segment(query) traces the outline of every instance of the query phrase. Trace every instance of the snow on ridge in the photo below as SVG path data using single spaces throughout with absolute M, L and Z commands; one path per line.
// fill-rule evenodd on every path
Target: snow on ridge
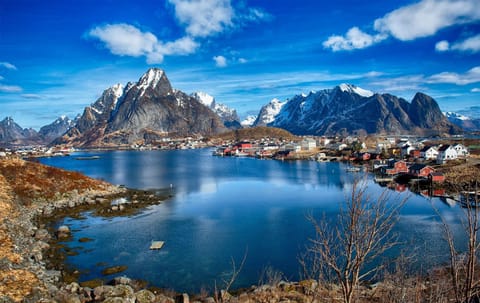
M 443 112 L 444 116 L 448 117 L 446 118 L 451 118 L 460 120 L 464 121 L 468 120 L 472 120 L 470 118 L 461 114 L 454 112 Z
M 282 102 L 278 99 L 274 97 L 267 105 L 263 107 L 263 112 L 261 118 L 262 122 L 266 123 L 266 124 L 270 123 L 274 121 L 276 116 L 278 115 L 283 107 L 287 102 Z
M 342 84 L 339 85 L 340 90 L 341 90 L 344 92 L 354 93 L 359 95 L 363 97 L 370 97 L 374 95 L 375 94 L 371 91 L 363 89 L 354 85 L 342 83 Z
M 211 107 L 215 99 L 214 97 L 204 92 L 199 91 L 192 94 L 191 96 L 202 103 L 203 104 L 209 107 Z
M 154 87 L 160 80 L 164 73 L 163 70 L 156 68 L 150 68 L 140 79 L 137 85 L 141 88 L 145 88 L 152 85 L 153 83 Z
M 241 125 L 245 127 L 249 127 L 252 126 L 257 118 L 258 117 L 254 115 L 250 115 L 245 118 L 245 119 L 241 121 Z

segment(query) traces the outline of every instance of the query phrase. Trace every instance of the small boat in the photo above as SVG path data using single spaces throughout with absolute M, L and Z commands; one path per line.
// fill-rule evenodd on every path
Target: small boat
M 79 156 L 81 157 L 77 157 L 74 159 L 79 160 L 93 160 L 100 159 L 100 156 Z
M 359 172 L 361 169 L 358 167 L 349 167 L 345 169 L 347 170 L 345 171 L 350 172 Z

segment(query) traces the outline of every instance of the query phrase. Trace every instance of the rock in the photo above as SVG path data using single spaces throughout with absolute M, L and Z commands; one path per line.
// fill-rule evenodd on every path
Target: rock
M 71 283 L 64 288 L 70 292 L 70 293 L 75 294 L 79 292 L 80 290 L 81 289 L 79 284 L 75 282 L 73 282 Z
M 239 303 L 249 303 L 251 302 L 247 294 L 246 293 L 242 293 L 238 298 Z
M 221 290 L 220 292 L 220 296 L 222 300 L 222 301 L 226 302 L 224 301 L 229 301 L 232 297 L 231 293 L 230 295 L 226 290 Z
M 103 303 L 127 303 L 131 302 L 131 301 L 125 298 L 117 297 L 111 297 L 104 300 Z M 134 301 L 131 303 L 135 303 Z
M 111 296 L 122 297 L 133 297 L 134 293 L 134 292 L 131 286 L 127 285 L 121 285 L 123 284 L 114 286 L 113 291 L 113 295 Z
M 135 293 L 136 301 L 138 303 L 153 303 L 155 300 L 155 295 L 150 291 L 145 289 Z
M 189 298 L 188 294 L 184 293 L 183 294 L 176 296 L 175 301 L 175 303 L 189 303 Z
M 122 272 L 128 269 L 128 266 L 122 265 L 124 266 L 116 266 L 110 267 L 103 269 L 101 273 L 106 276 L 106 275 L 110 275 Z
M 69 200 L 68 203 L 68 207 L 70 208 L 74 208 L 76 206 L 76 202 L 73 200 Z
M 99 301 L 103 301 L 108 295 L 108 294 L 112 293 L 113 289 L 113 286 L 107 285 L 103 285 L 101 286 L 95 287 L 93 292 L 94 296 L 94 300 Z
M 40 240 L 44 241 L 45 240 L 49 240 L 51 238 L 50 235 L 46 229 L 38 229 L 35 233 L 34 237 L 36 240 Z
M 131 279 L 125 276 L 120 276 L 122 277 L 117 277 L 113 279 L 113 284 L 116 285 L 131 285 L 132 281 Z
M 68 226 L 64 225 L 63 225 L 59 227 L 58 226 L 57 233 L 70 233 L 70 230 Z

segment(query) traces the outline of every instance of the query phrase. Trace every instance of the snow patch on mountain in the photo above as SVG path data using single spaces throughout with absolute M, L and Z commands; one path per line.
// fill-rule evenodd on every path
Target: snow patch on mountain
M 341 91 L 350 93 L 354 93 L 359 95 L 363 97 L 368 97 L 366 98 L 373 96 L 374 94 L 372 91 L 366 90 L 351 84 L 347 84 L 343 83 L 338 86 Z
M 471 120 L 471 118 L 461 114 L 454 112 L 443 112 L 443 113 L 449 120 L 454 119 L 463 120 L 461 121 Z
M 196 92 L 191 94 L 191 96 L 201 103 L 208 107 L 214 112 L 221 118 L 223 122 L 232 121 L 239 121 L 239 119 L 236 110 L 231 108 L 224 104 L 216 102 L 215 98 L 207 93 L 203 92 Z
M 241 121 L 241 125 L 244 127 L 251 127 L 253 125 L 257 118 L 258 117 L 254 115 L 250 115 L 245 118 L 245 119 Z
M 285 102 L 282 102 L 276 98 L 273 98 L 269 103 L 262 107 L 257 118 L 257 119 L 254 124 L 256 126 L 264 126 L 274 121 L 275 121 L 276 116 L 280 113 L 283 107 L 289 101 Z

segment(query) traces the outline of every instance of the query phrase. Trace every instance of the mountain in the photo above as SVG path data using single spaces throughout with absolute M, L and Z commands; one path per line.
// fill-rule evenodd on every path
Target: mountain
M 440 110 L 436 101 L 425 94 L 417 93 L 411 103 L 401 98 L 388 94 L 375 94 L 370 91 L 348 84 L 342 84 L 332 89 L 328 89 L 295 96 L 282 103 L 275 99 L 262 108 L 254 125 L 265 125 L 283 128 L 297 135 L 328 135 L 364 133 L 371 134 L 410 134 L 425 135 L 450 134 L 460 133 L 461 129 L 447 120 Z
M 265 126 L 275 121 L 275 117 L 279 114 L 282 108 L 286 103 L 287 102 L 280 102 L 277 98 L 273 99 L 267 104 L 262 107 L 254 123 L 253 122 L 253 126 Z
M 250 127 L 254 124 L 257 119 L 257 116 L 255 115 L 248 115 L 245 119 L 241 121 L 242 128 L 243 127 Z
M 24 129 L 17 124 L 11 117 L 6 117 L 4 120 L 0 121 L 0 146 L 8 147 L 15 146 L 40 145 L 44 143 L 40 136 L 35 130 L 30 128 Z
M 62 137 L 54 141 L 54 144 L 68 144 L 82 147 L 127 145 L 139 143 L 150 143 L 167 136 L 178 136 L 209 135 L 218 133 L 226 130 L 220 118 L 209 108 L 194 98 L 178 90 L 173 89 L 164 71 L 157 68 L 150 68 L 137 82 L 124 85 L 118 84 L 105 90 L 100 98 L 90 106 L 86 107 L 83 113 L 74 126 Z
M 466 131 L 476 131 L 480 130 L 480 119 L 476 119 L 468 117 L 459 113 L 453 112 L 445 112 L 444 114 L 450 122 L 460 127 Z
M 203 92 L 196 92 L 190 95 L 209 108 L 218 115 L 226 127 L 232 129 L 236 129 L 241 128 L 240 120 L 235 109 L 232 109 L 225 105 L 220 103 L 216 102 L 215 98 L 208 94 Z
M 48 143 L 52 142 L 52 141 L 66 133 L 67 131 L 75 125 L 75 121 L 74 121 L 70 119 L 66 116 L 61 116 L 51 123 L 40 128 L 39 133 L 40 136 Z

